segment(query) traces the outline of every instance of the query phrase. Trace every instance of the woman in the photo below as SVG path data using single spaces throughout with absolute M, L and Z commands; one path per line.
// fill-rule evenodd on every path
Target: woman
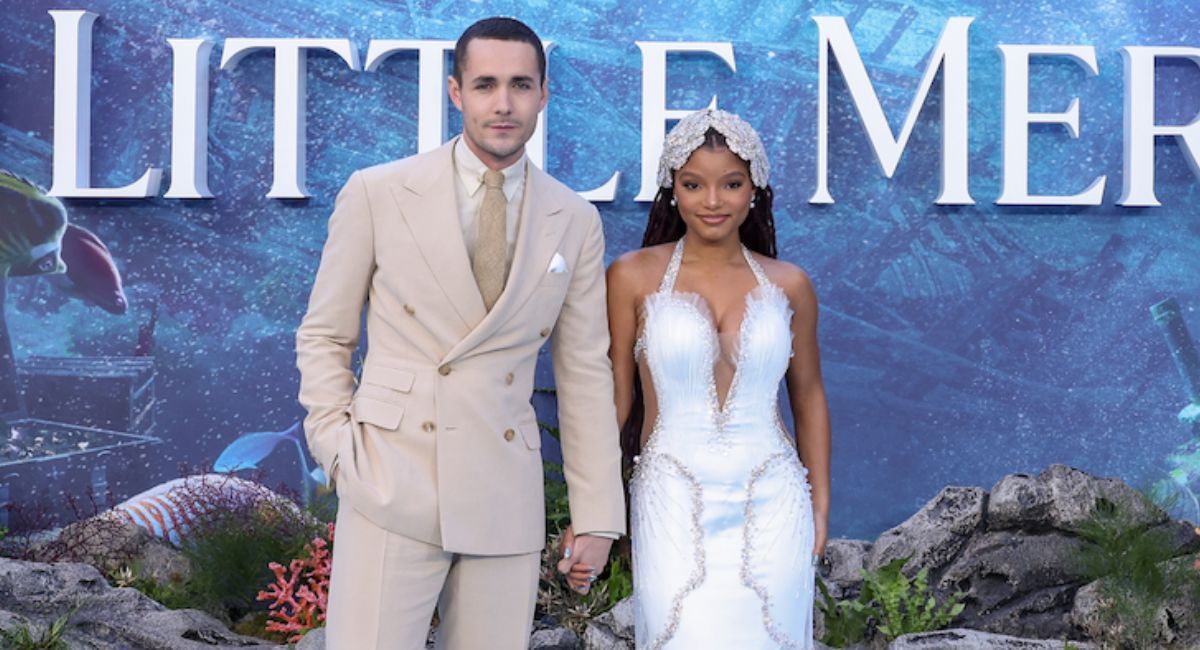
M 829 427 L 816 338 L 817 302 L 808 276 L 796 266 L 776 260 L 768 161 L 757 133 L 736 115 L 708 109 L 682 119 L 667 137 L 659 170 L 660 189 L 652 207 L 642 249 L 624 255 L 608 269 L 609 313 L 618 416 L 624 424 L 622 446 L 633 467 L 629 486 L 637 648 L 810 648 L 814 567 L 825 546 L 829 497 Z M 778 386 L 784 376 L 797 427 L 794 443 L 785 431 L 778 413 Z M 573 586 L 585 588 L 593 567 L 577 565 L 568 577 Z

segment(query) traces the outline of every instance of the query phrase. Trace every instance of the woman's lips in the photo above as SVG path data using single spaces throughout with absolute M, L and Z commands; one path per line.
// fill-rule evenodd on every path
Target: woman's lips
M 730 215 L 724 214 L 720 214 L 716 215 L 698 215 L 699 219 L 705 223 L 713 226 L 722 224 L 725 221 L 730 218 Z

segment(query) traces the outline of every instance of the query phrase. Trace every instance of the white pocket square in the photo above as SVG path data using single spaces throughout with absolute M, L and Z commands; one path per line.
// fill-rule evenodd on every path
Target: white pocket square
M 553 257 L 547 269 L 547 273 L 555 274 L 568 272 L 566 262 L 560 253 L 556 252 Z

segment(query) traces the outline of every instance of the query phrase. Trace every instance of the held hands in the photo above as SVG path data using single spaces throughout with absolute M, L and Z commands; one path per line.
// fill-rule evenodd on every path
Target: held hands
M 559 572 L 565 574 L 568 584 L 580 594 L 586 594 L 590 591 L 591 585 L 607 563 L 612 543 L 611 539 L 587 534 L 575 535 L 572 526 L 568 526 L 563 536 L 560 552 L 562 557 L 557 566 Z

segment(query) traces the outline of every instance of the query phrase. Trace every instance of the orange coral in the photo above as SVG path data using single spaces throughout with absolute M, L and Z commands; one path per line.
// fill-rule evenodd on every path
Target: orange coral
M 291 560 L 288 567 L 272 562 L 269 566 L 276 580 L 258 593 L 256 599 L 260 601 L 272 601 L 268 606 L 271 620 L 267 623 L 266 630 L 272 632 L 293 633 L 288 639 L 288 643 L 297 643 L 307 632 L 325 624 L 328 588 L 332 559 L 331 551 L 335 527 L 333 523 L 328 523 L 328 539 L 318 536 L 306 545 L 304 557 Z

